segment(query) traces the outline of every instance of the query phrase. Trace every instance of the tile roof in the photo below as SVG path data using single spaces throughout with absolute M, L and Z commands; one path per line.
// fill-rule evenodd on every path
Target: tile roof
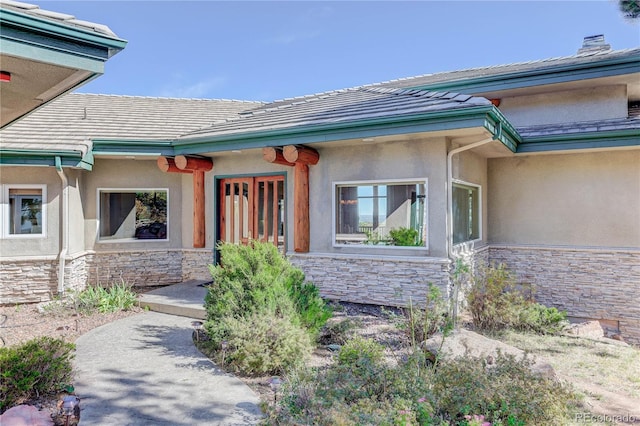
M 84 155 L 91 147 L 91 139 L 162 140 L 172 140 L 182 134 L 208 126 L 217 121 L 237 117 L 240 112 L 263 105 L 258 102 L 227 100 L 163 98 L 88 94 L 78 94 L 72 93 L 63 96 L 0 132 L 1 149 L 27 149 L 51 151 L 62 150 L 81 151 Z
M 439 92 L 378 87 L 357 87 L 275 102 L 258 107 L 240 114 L 239 117 L 217 122 L 213 126 L 184 135 L 180 139 L 200 138 L 210 136 L 220 136 L 248 132 L 280 129 L 280 130 L 319 125 L 326 125 L 419 114 L 478 106 L 491 106 L 490 102 L 484 98 L 449 92 Z
M 108 26 L 77 19 L 72 15 L 42 9 L 37 5 L 9 0 L 0 0 L 0 7 L 36 17 L 70 26 L 76 27 L 87 31 L 91 31 L 97 33 L 110 37 L 117 37 L 115 33 L 112 32 Z
M 627 118 L 621 118 L 602 120 L 589 121 L 555 124 L 517 127 L 517 130 L 524 140 L 541 137 L 602 132 L 634 130 L 640 130 L 640 116 L 631 116 Z
M 402 88 L 425 86 L 433 84 L 458 81 L 462 80 L 496 76 L 532 71 L 543 73 L 552 68 L 568 66 L 585 65 L 605 60 L 614 60 L 620 58 L 625 58 L 636 55 L 640 55 L 640 48 L 632 49 L 592 51 L 574 55 L 523 62 L 474 68 L 429 74 L 398 79 L 374 84 L 375 86 Z

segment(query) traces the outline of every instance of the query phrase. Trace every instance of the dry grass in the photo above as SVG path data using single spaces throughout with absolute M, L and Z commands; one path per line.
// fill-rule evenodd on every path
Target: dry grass
M 559 377 L 572 383 L 578 393 L 584 396 L 584 405 L 587 410 L 603 415 L 635 417 L 635 424 L 640 424 L 640 350 L 636 347 L 624 345 L 609 339 L 596 340 L 566 336 L 548 336 L 511 332 L 500 334 L 498 339 L 536 355 L 543 357 L 552 365 Z

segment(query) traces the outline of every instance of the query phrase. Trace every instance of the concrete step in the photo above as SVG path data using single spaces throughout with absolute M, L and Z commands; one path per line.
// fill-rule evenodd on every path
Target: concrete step
M 206 319 L 206 311 L 204 307 L 204 299 L 208 290 L 203 286 L 209 282 L 202 280 L 190 280 L 185 282 L 156 289 L 150 291 L 139 295 L 140 306 L 158 312 L 172 315 L 181 316 L 197 319 Z

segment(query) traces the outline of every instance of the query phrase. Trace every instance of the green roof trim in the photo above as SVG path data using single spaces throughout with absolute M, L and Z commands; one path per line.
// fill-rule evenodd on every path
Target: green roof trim
M 107 155 L 114 156 L 128 156 L 135 155 L 139 156 L 143 155 L 154 156 L 170 156 L 174 155 L 172 141 L 166 140 L 138 140 L 94 139 L 92 153 L 95 156 L 103 156 Z
M 100 49 L 105 50 L 104 55 L 104 61 L 126 47 L 127 42 L 114 36 L 108 35 L 62 22 L 57 22 L 53 20 L 3 8 L 0 11 L 0 22 L 3 28 L 2 33 L 2 38 L 19 40 L 35 45 L 42 44 L 43 36 L 47 38 L 47 46 L 78 54 L 87 54 L 88 50 L 94 54 Z M 51 38 L 57 39 L 55 43 L 51 44 Z
M 413 89 L 441 91 L 454 91 L 471 94 L 529 87 L 574 81 L 636 73 L 640 72 L 640 55 L 635 55 L 611 58 L 606 58 L 602 60 L 576 64 L 577 63 L 545 67 L 502 74 L 497 74 L 431 83 L 421 85 L 409 86 Z
M 476 127 L 483 127 L 492 132 L 499 121 L 510 131 L 499 138 L 513 152 L 518 140 L 517 133 L 502 114 L 493 106 L 480 106 L 417 114 L 377 118 L 335 123 L 253 131 L 239 133 L 187 138 L 174 141 L 173 146 L 176 155 L 184 154 L 227 151 L 233 149 L 246 149 L 293 144 L 306 144 L 372 137 L 447 130 Z
M 554 151 L 584 149 L 601 149 L 640 146 L 640 134 L 637 129 L 586 132 L 557 135 L 540 136 L 524 138 L 517 148 L 516 153 L 533 153 Z
M 36 166 L 59 167 L 64 167 L 79 168 L 87 170 L 92 170 L 93 163 L 88 163 L 85 159 L 92 158 L 90 154 L 84 156 L 78 151 L 46 151 L 22 149 L 12 149 L 10 150 L 0 150 L 0 165 L 9 166 Z

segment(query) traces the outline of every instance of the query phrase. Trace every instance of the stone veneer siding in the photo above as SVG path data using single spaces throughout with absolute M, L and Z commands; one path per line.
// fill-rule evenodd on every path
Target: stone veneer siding
M 186 281 L 192 279 L 205 280 L 210 281 L 212 278 L 208 266 L 213 263 L 213 253 L 211 249 L 186 249 L 182 251 L 182 281 Z
M 287 254 L 291 262 L 303 270 L 307 280 L 318 286 L 321 296 L 333 300 L 352 302 L 396 306 L 407 306 L 410 302 L 418 304 L 424 303 L 429 283 L 437 285 L 444 295 L 448 295 L 450 260 L 441 258 L 428 258 L 385 256 L 329 254 L 297 254 Z
M 610 249 L 530 247 L 524 246 L 491 246 L 488 259 L 492 263 L 503 263 L 516 274 L 518 282 L 533 284 L 537 301 L 548 306 L 553 306 L 566 311 L 570 317 L 601 320 L 605 326 L 616 323 L 624 340 L 640 345 L 640 250 Z
M 208 266 L 213 260 L 211 249 L 175 249 L 171 250 L 159 250 L 108 252 L 85 252 L 66 257 L 64 272 L 65 276 L 65 291 L 80 290 L 91 284 L 108 285 L 121 280 L 136 286 L 155 286 L 177 283 L 191 279 L 211 280 Z M 59 263 L 57 258 L 49 257 L 34 257 L 26 259 L 22 258 L 18 259 L 8 258 L 0 259 L 0 305 L 45 302 L 51 300 L 57 293 Z
M 37 258 L 37 257 L 25 259 L 15 259 L 7 258 L 0 260 L 0 305 L 12 304 L 35 303 L 47 301 L 51 299 L 57 292 L 57 288 L 58 262 L 56 258 L 46 257 Z

